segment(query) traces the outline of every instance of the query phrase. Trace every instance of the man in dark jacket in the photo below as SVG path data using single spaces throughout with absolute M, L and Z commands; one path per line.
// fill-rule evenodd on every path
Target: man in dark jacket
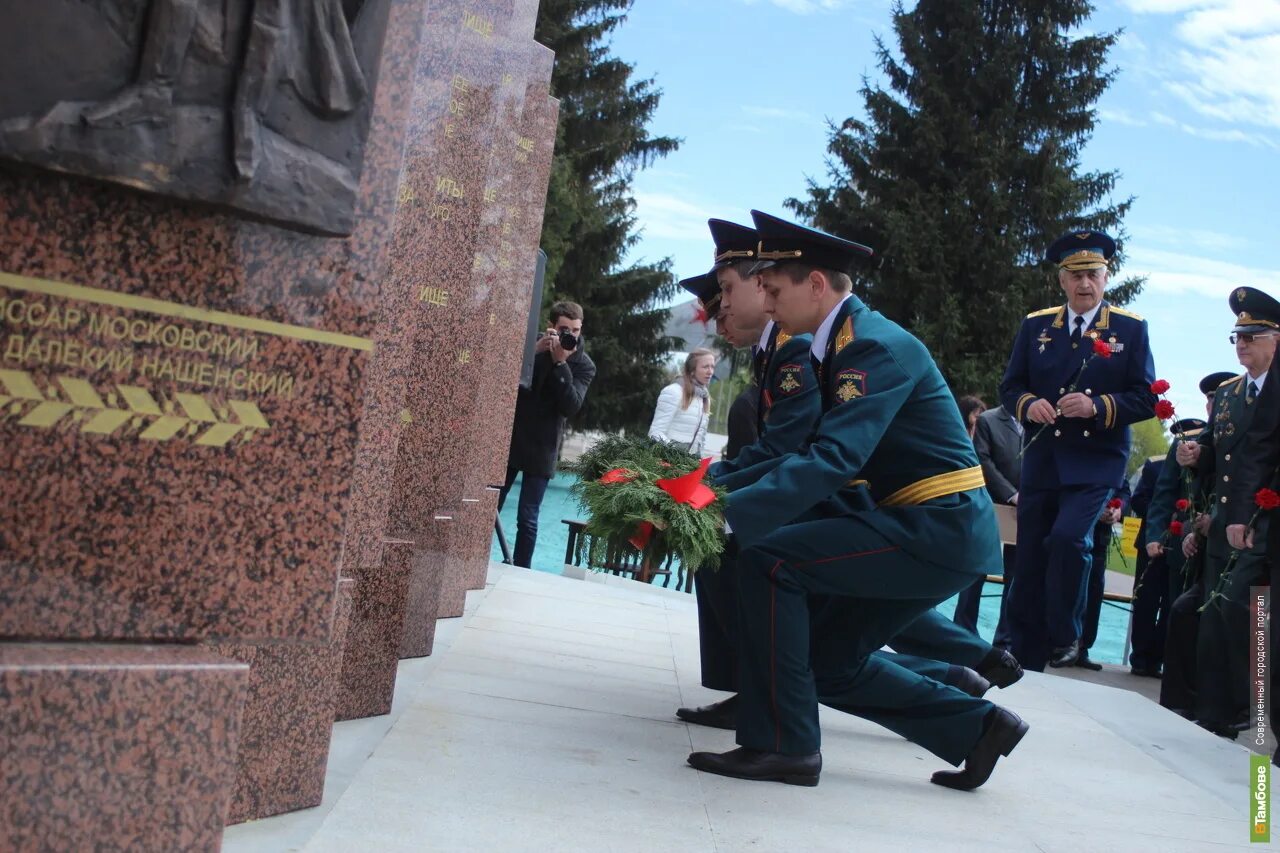
M 519 387 L 505 484 L 499 496 L 500 510 L 518 473 L 523 474 L 518 509 L 514 562 L 516 566 L 530 567 L 537 536 L 539 510 L 548 484 L 554 474 L 559 454 L 562 432 L 567 418 L 577 413 L 582 406 L 597 369 L 582 347 L 583 308 L 574 302 L 556 302 L 550 310 L 550 326 L 536 345 L 533 375 L 529 387 Z
M 987 489 L 994 503 L 1016 506 L 1021 472 L 1021 451 L 1023 428 L 1001 405 L 979 414 L 974 434 L 973 442 L 980 461 Z M 977 633 L 977 627 L 981 594 L 986 581 L 983 577 L 959 595 L 953 619 L 956 623 Z M 999 620 L 993 643 L 994 647 L 1006 649 L 1011 645 L 1004 606 L 1013 575 L 1015 550 L 1013 544 L 1003 544 L 1004 582 L 1002 586 Z

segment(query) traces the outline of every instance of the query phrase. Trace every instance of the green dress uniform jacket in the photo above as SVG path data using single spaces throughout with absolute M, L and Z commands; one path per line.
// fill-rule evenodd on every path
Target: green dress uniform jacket
M 991 705 L 871 654 L 928 611 L 1000 564 L 998 531 L 977 458 L 949 390 L 924 346 L 901 328 L 850 296 L 837 310 L 820 375 L 825 411 L 805 447 L 732 474 L 737 486 L 727 500 L 726 515 L 744 549 L 739 559 L 742 647 L 738 717 L 738 744 L 766 751 L 805 755 L 818 749 L 817 699 L 854 715 L 878 708 L 877 721 L 956 765 L 963 761 L 980 737 Z M 839 624 L 823 623 L 823 643 L 811 660 L 808 597 L 811 593 L 838 597 L 844 617 Z M 832 499 L 851 486 L 862 486 L 875 505 L 824 517 L 813 510 L 842 504 Z
M 1201 614 L 1196 660 L 1196 716 L 1203 723 L 1225 727 L 1247 714 L 1249 695 L 1249 588 L 1263 583 L 1269 578 L 1266 551 L 1268 516 L 1261 513 L 1255 525 L 1254 548 L 1241 552 L 1230 566 L 1232 551 L 1226 540 L 1232 484 L 1242 458 L 1242 441 L 1251 425 L 1256 408 L 1248 393 L 1248 376 L 1244 374 L 1222 384 L 1215 393 L 1208 427 L 1198 439 L 1202 449 L 1197 468 L 1200 489 L 1209 496 L 1213 517 L 1204 550 L 1204 595 L 1207 605 Z

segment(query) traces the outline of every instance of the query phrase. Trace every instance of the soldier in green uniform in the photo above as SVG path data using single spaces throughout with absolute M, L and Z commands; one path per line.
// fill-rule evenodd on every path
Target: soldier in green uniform
M 682 281 L 680 285 L 699 296 L 704 305 L 715 303 L 736 337 L 751 330 L 754 387 L 758 395 L 756 440 L 712 467 L 707 475 L 714 481 L 732 477 L 735 472 L 799 448 L 821 415 L 821 403 L 810 360 L 811 335 L 788 335 L 764 313 L 764 297 L 758 274 L 753 274 L 759 240 L 755 229 L 718 219 L 707 222 L 715 245 L 715 266 L 709 274 Z M 891 645 L 903 654 L 888 653 L 897 664 L 978 697 L 993 687 L 1008 687 L 1022 677 L 1022 669 L 1009 653 L 997 649 L 932 609 L 893 639 Z M 698 599 L 703 687 L 732 691 L 734 682 L 725 663 L 735 655 L 737 629 L 736 538 L 730 536 L 720 570 L 699 572 L 695 580 Z M 735 728 L 736 695 L 702 707 L 679 707 L 675 716 L 686 722 L 726 729 Z M 840 601 L 814 595 L 809 603 L 823 615 L 814 621 L 814 634 L 820 634 L 827 619 L 841 621 Z M 844 509 L 873 507 L 864 486 L 845 488 L 837 498 Z M 874 708 L 861 715 L 879 723 Z
M 822 391 L 823 413 L 805 447 L 735 473 L 725 515 L 739 538 L 740 643 L 737 749 L 723 754 L 694 752 L 688 762 L 699 770 L 740 778 L 816 786 L 821 769 L 817 700 L 856 714 L 875 707 L 880 722 L 964 770 L 934 773 L 934 783 L 970 790 L 986 782 L 998 758 L 1011 752 L 1029 728 L 1017 715 L 871 654 L 923 614 L 1001 564 L 997 527 L 978 461 L 951 394 L 924 346 L 895 323 L 870 310 L 850 290 L 848 272 L 870 249 L 754 211 L 768 310 L 786 333 L 814 333 L 810 356 Z M 824 621 L 820 648 L 810 649 L 810 595 L 837 597 L 848 615 L 838 626 Z M 865 486 L 875 506 L 856 510 L 833 499 L 853 482 Z
M 1267 514 L 1262 514 L 1256 523 L 1253 547 L 1234 553 L 1227 539 L 1231 482 L 1242 459 L 1240 443 L 1251 425 L 1256 402 L 1275 354 L 1280 323 L 1280 302 L 1252 287 L 1240 287 L 1228 299 L 1237 323 L 1230 337 L 1245 373 L 1223 383 L 1215 392 L 1207 430 L 1195 441 L 1180 443 L 1175 454 L 1180 465 L 1195 468 L 1202 490 L 1210 496 L 1211 520 L 1207 534 L 1186 542 L 1185 554 L 1204 548 L 1204 599 L 1207 605 L 1201 613 L 1197 644 L 1195 716 L 1201 727 L 1233 740 L 1249 715 L 1249 587 L 1265 583 L 1269 577 L 1266 550 Z

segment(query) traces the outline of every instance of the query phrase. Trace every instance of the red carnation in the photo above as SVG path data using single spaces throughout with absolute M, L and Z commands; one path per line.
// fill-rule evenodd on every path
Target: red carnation
M 1190 508 L 1190 504 L 1189 500 L 1184 498 L 1185 499 L 1178 499 L 1175 503 L 1175 511 L 1184 512 Z
M 1167 380 L 1159 379 L 1151 384 L 1150 389 L 1152 393 L 1157 395 L 1166 393 L 1170 388 L 1170 384 Z
M 1119 509 L 1123 507 L 1123 501 L 1118 498 L 1113 498 L 1108 501 L 1107 508 L 1110 509 Z
M 701 307 L 697 307 L 695 310 L 693 320 L 703 325 L 707 325 L 710 319 L 707 311 Z
M 1112 349 L 1108 343 L 1100 339 L 1093 339 L 1093 351 L 1095 355 L 1105 358 L 1111 357 L 1112 353 Z
M 627 469 L 617 468 L 606 472 L 599 480 L 600 483 L 607 484 L 615 484 L 631 482 L 636 479 L 636 475 Z
M 1280 507 L 1280 494 L 1269 488 L 1261 488 L 1255 495 L 1255 503 L 1261 510 L 1271 510 Z
M 1179 537 L 1183 535 L 1183 522 L 1175 520 L 1169 523 L 1168 531 L 1172 536 Z
M 1155 403 L 1154 409 L 1154 413 L 1157 418 L 1161 420 L 1166 420 L 1172 418 L 1175 412 L 1174 404 L 1167 400 L 1160 400 Z

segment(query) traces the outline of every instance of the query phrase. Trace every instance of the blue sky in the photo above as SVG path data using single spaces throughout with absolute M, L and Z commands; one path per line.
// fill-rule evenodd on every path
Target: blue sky
M 1110 59 L 1121 73 L 1099 104 L 1098 126 L 1082 160 L 1085 168 L 1119 170 L 1118 197 L 1137 196 L 1126 222 L 1129 260 L 1122 273 L 1149 275 L 1145 291 L 1131 307 L 1149 319 L 1158 375 L 1174 384 L 1170 395 L 1182 415 L 1203 412 L 1197 380 L 1209 371 L 1235 368 L 1226 295 L 1239 284 L 1253 285 L 1280 297 L 1280 215 L 1280 0 L 1115 0 L 1100 3 L 1088 26 L 1091 31 L 1125 30 Z M 782 200 L 803 193 L 807 176 L 825 179 L 826 120 L 860 114 L 862 77 L 879 78 L 872 47 L 874 34 L 895 46 L 888 0 L 640 0 L 616 35 L 613 50 L 665 90 L 652 131 L 684 138 L 681 150 L 640 174 L 635 183 L 637 213 L 644 232 L 633 258 L 672 257 L 681 278 L 706 271 L 711 254 L 704 221 L 711 215 L 747 223 L 751 207 L 785 215 Z

